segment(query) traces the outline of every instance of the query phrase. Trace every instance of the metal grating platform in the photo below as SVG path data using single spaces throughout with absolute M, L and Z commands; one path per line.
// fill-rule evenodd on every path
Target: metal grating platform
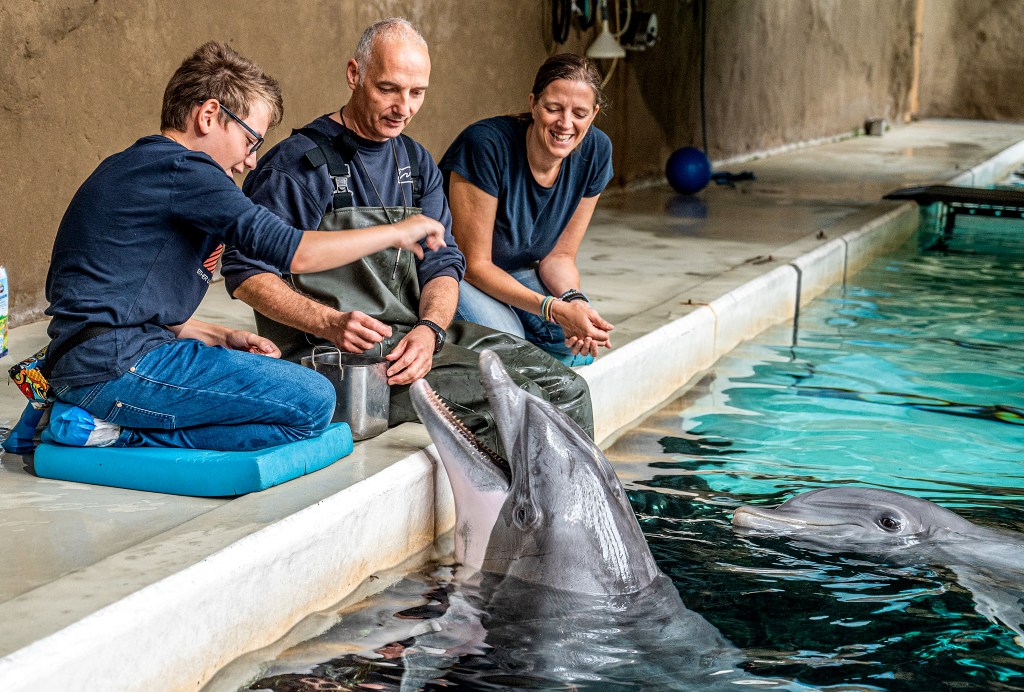
M 962 215 L 1011 219 L 1024 219 L 1024 190 L 974 188 L 943 185 L 931 185 L 902 188 L 886 194 L 882 199 L 899 200 L 913 200 L 923 207 L 938 203 L 942 205 L 938 219 L 941 229 L 941 237 L 938 242 L 942 243 L 951 238 L 958 217 Z

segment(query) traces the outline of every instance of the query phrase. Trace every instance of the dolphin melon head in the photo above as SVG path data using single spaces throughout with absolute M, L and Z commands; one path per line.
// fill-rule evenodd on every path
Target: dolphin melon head
M 782 534 L 825 545 L 833 544 L 837 547 L 861 545 L 907 545 L 931 539 L 935 535 L 970 533 L 976 528 L 960 516 L 929 501 L 893 491 L 875 488 L 843 486 L 817 489 L 797 495 L 777 507 L 741 506 L 734 513 L 732 522 L 735 527 L 757 534 Z

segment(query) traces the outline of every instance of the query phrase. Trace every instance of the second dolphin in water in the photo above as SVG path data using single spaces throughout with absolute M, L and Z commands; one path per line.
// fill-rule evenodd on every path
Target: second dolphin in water
M 817 489 L 797 495 L 776 508 L 748 505 L 734 510 L 733 526 L 750 533 L 788 536 L 800 542 L 837 551 L 873 555 L 902 564 L 923 564 L 948 567 L 956 576 L 958 581 L 972 592 L 977 612 L 993 622 L 1000 622 L 1015 633 L 1018 644 L 1024 643 L 1024 534 L 978 526 L 932 502 L 894 491 L 872 488 L 842 486 Z

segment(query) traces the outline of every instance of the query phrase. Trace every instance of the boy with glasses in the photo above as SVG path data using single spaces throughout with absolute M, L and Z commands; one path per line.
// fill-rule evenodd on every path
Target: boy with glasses
M 197 49 L 174 73 L 164 93 L 160 134 L 148 136 L 102 162 L 76 193 L 65 214 L 55 240 L 47 282 L 50 384 L 59 400 L 81 407 L 114 430 L 105 441 L 120 446 L 152 445 L 221 450 L 254 450 L 317 436 L 329 425 L 336 401 L 332 384 L 315 372 L 282 360 L 276 344 L 255 334 L 201 322 L 192 318 L 208 287 L 225 243 L 230 243 L 274 267 L 297 274 L 329 270 L 390 246 L 417 254 L 443 246 L 443 226 L 421 215 L 387 227 L 342 235 L 298 230 L 244 196 L 231 177 L 253 168 L 265 131 L 281 122 L 283 107 L 278 82 L 225 44 L 211 41 Z

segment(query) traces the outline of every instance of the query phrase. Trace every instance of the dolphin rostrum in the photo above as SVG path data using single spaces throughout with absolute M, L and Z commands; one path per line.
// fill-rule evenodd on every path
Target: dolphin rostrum
M 424 379 L 412 384 L 412 403 L 430 435 L 450 480 L 456 507 L 455 552 L 460 578 L 486 632 L 480 647 L 507 670 L 572 681 L 601 680 L 607 675 L 643 680 L 661 689 L 686 689 L 691 686 L 724 687 L 739 683 L 773 686 L 779 681 L 749 676 L 739 669 L 743 655 L 701 616 L 685 608 L 672 581 L 658 569 L 615 471 L 589 436 L 553 405 L 516 387 L 493 352 L 483 351 L 479 360 L 481 375 L 507 459 L 486 448 L 463 426 Z
M 775 508 L 747 505 L 735 509 L 732 524 L 745 533 L 789 536 L 800 542 L 841 552 L 875 555 L 900 564 L 924 564 L 944 566 L 952 571 L 963 586 L 973 593 L 976 612 L 993 622 L 999 622 L 1013 631 L 1020 646 L 1024 645 L 1024 534 L 978 526 L 956 514 L 931 502 L 898 492 L 874 488 L 841 486 L 817 489 L 797 495 Z

